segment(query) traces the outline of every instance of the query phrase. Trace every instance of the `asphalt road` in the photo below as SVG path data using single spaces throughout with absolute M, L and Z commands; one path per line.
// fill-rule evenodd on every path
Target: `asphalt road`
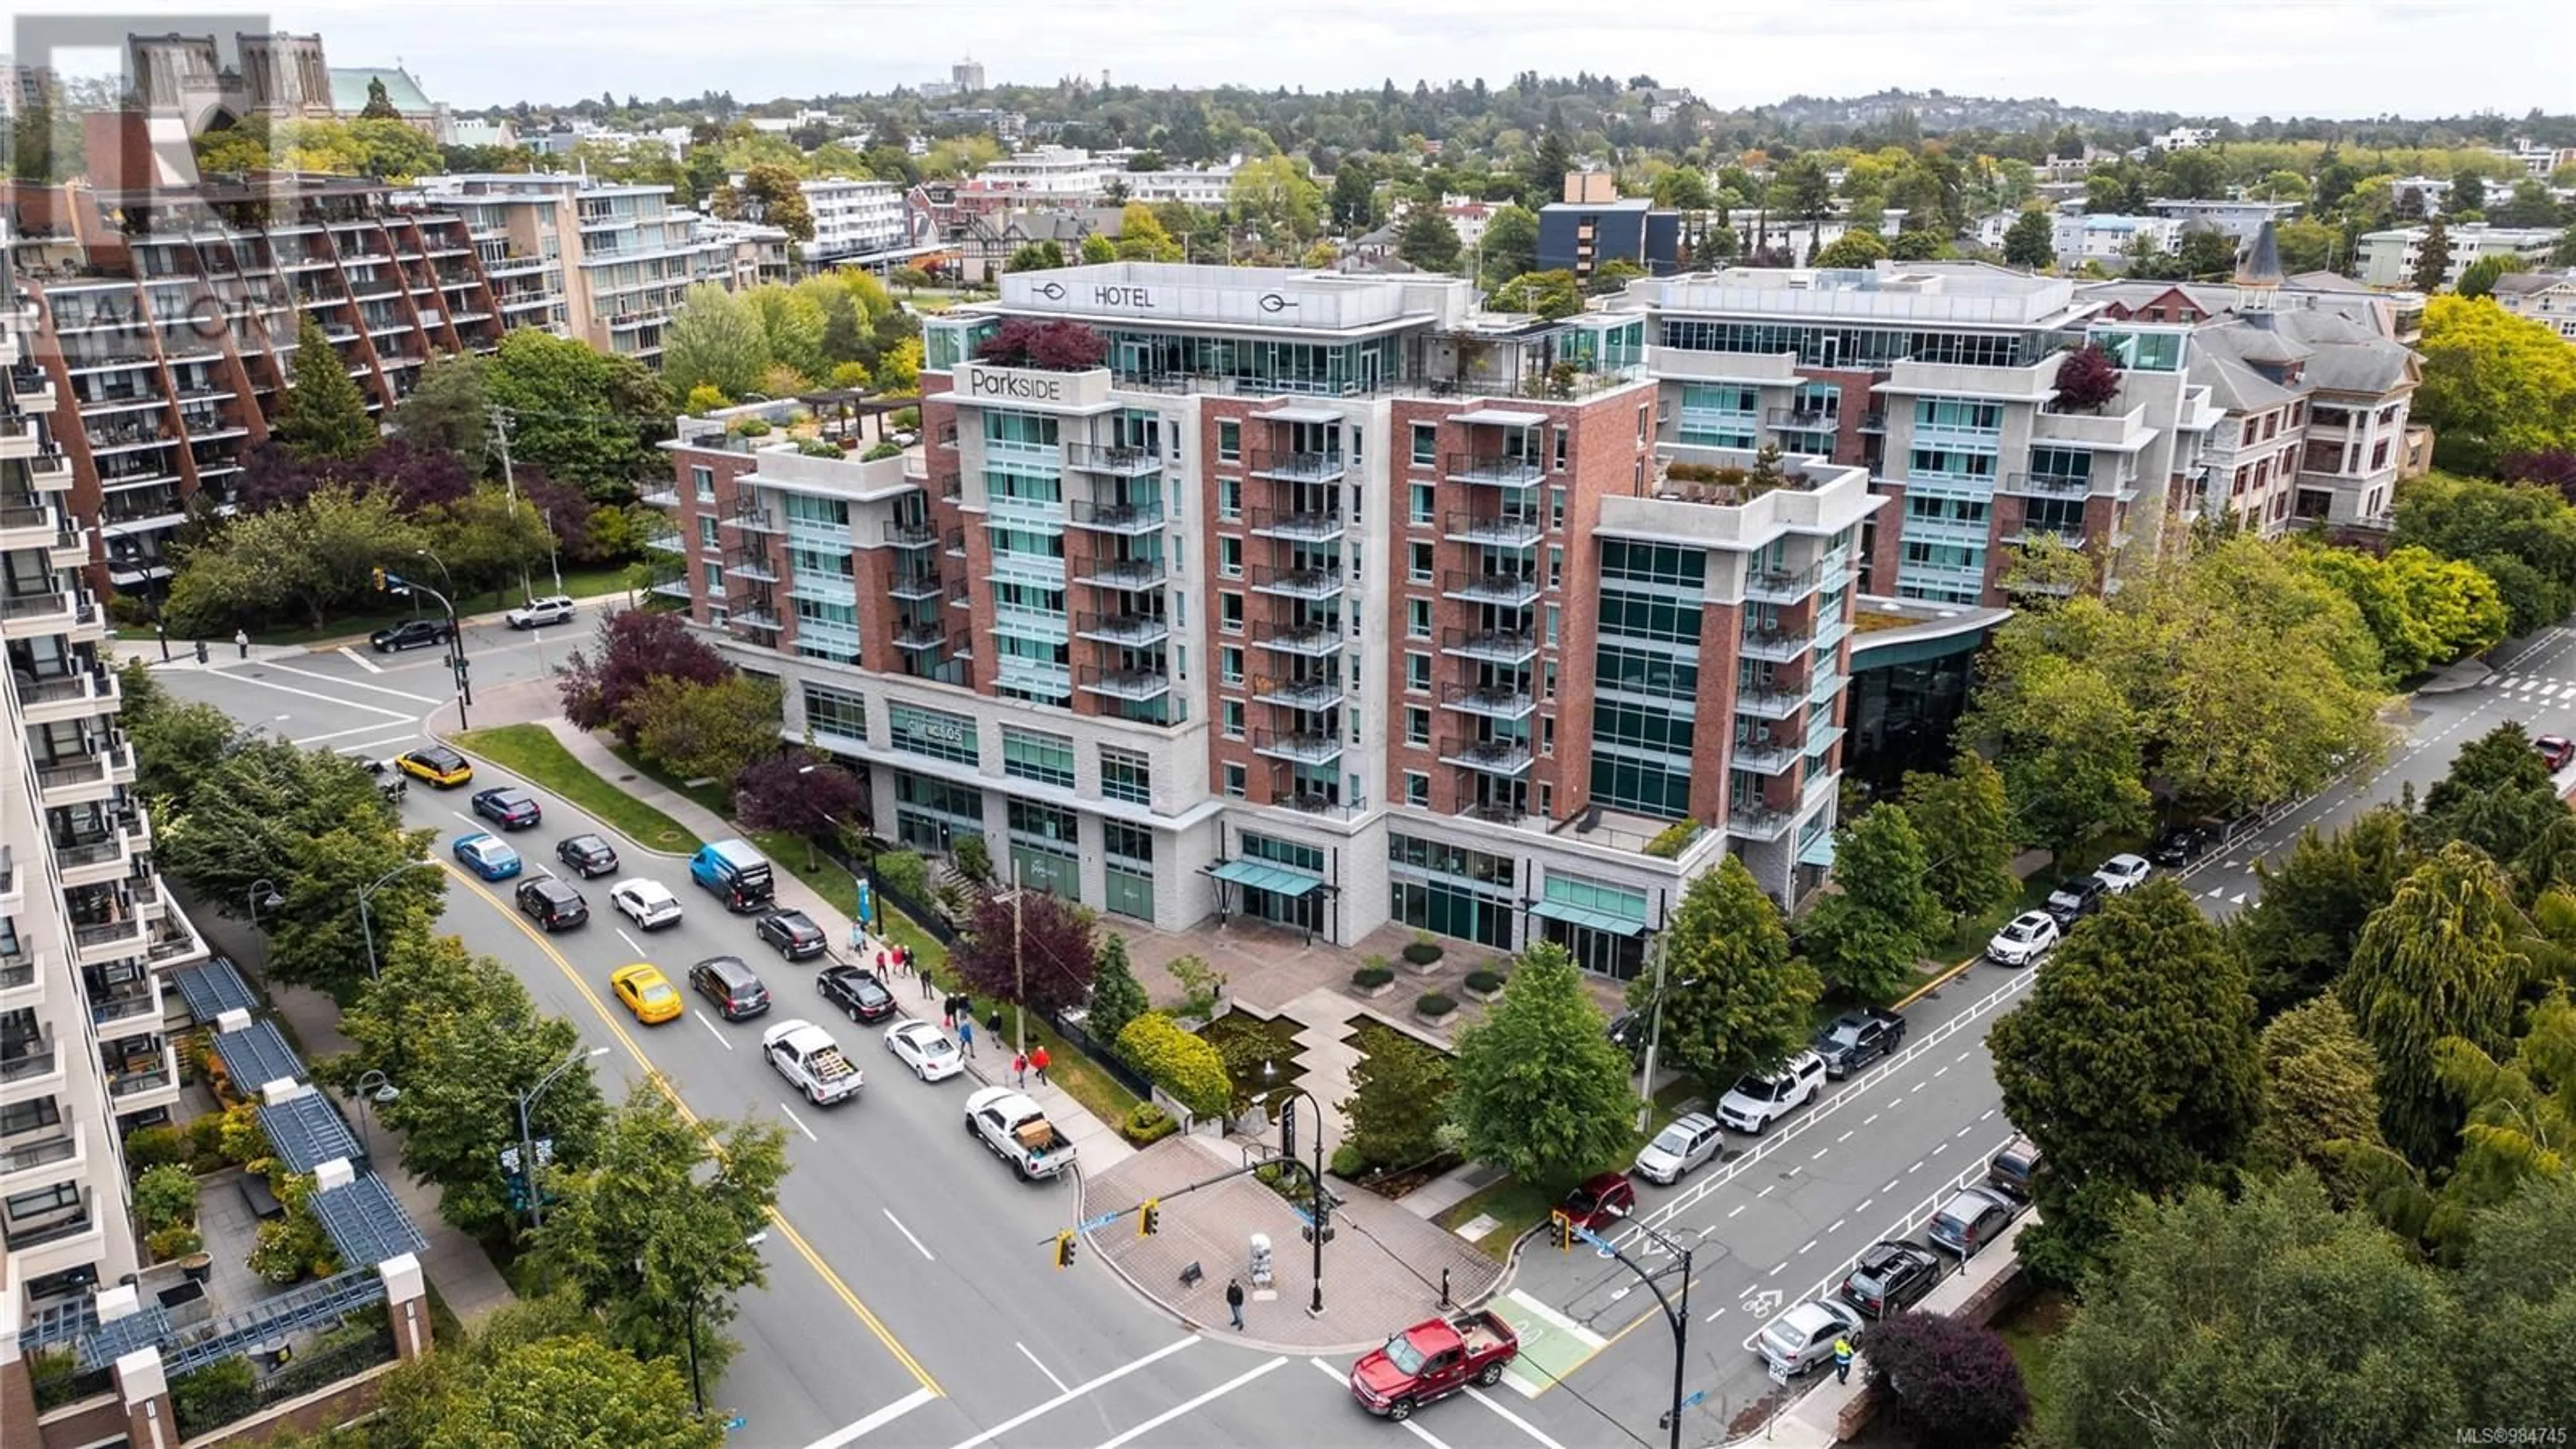
M 962 1131 L 963 1080 L 928 1087 L 896 1073 L 876 1030 L 824 1018 L 810 984 L 686 880 L 683 863 L 621 847 L 629 873 L 651 874 L 682 896 L 688 919 L 651 939 L 623 940 L 602 879 L 586 886 L 593 924 L 548 940 L 509 908 L 507 890 L 457 875 L 445 924 L 516 970 L 538 1000 L 614 1051 L 597 1064 L 613 1089 L 652 1070 L 699 1116 L 763 1115 L 786 1123 L 793 1166 L 767 1248 L 771 1286 L 746 1296 L 731 1332 L 744 1348 L 710 1399 L 746 1420 L 734 1440 L 753 1445 L 1062 1445 L 1339 1444 L 1393 1437 L 1446 1446 L 1662 1443 L 1656 1420 L 1670 1395 L 1671 1339 L 1652 1300 L 1623 1269 L 1584 1252 L 1533 1251 L 1499 1309 L 1543 1344 L 1503 1387 L 1432 1409 L 1400 1430 L 1364 1420 L 1340 1385 L 1347 1363 L 1265 1352 L 1184 1333 L 1137 1300 L 1092 1257 L 1058 1273 L 1044 1243 L 1076 1216 L 1070 1189 L 1022 1186 Z M 2024 996 L 2031 974 L 1981 964 L 1911 1009 L 1907 1048 L 1791 1118 L 1669 1190 L 1640 1185 L 1642 1219 L 1695 1248 L 1686 1388 L 1706 1395 L 1684 1420 L 1687 1440 L 1714 1443 L 1731 1417 L 1771 1387 L 1747 1340 L 1777 1310 L 1837 1281 L 1854 1255 L 1882 1236 L 1914 1236 L 1934 1203 L 2006 1139 L 1983 1032 Z M 2576 635 L 2555 629 L 2500 653 L 2497 677 L 2469 691 L 2416 697 L 2384 766 L 2337 782 L 2184 873 L 2206 911 L 2224 917 L 2252 898 L 2254 860 L 2276 857 L 2310 824 L 2332 830 L 2372 804 L 2439 779 L 2462 742 L 2510 717 L 2534 732 L 2576 732 Z M 422 718 L 455 703 L 438 651 L 378 658 L 362 648 L 163 671 L 170 689 L 300 742 L 381 757 L 416 743 Z M 677 980 L 691 961 L 738 954 L 764 974 L 780 1004 L 765 1020 L 728 1027 L 697 1011 L 660 1028 L 641 1028 L 607 995 L 607 972 L 630 960 L 654 960 Z M 757 1056 L 759 1027 L 794 1013 L 822 1020 L 870 1075 L 862 1100 L 826 1112 L 807 1109 Z M 588 618 L 538 635 L 469 627 L 477 688 L 537 677 L 589 634 Z M 405 815 L 449 839 L 469 829 L 465 794 L 413 789 Z M 597 827 L 542 791 L 548 820 L 519 838 L 544 862 L 557 838 Z

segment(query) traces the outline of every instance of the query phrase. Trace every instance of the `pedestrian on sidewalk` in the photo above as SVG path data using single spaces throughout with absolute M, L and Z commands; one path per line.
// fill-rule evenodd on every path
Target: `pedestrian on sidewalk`
M 959 1021 L 957 1026 L 962 1054 L 970 1058 L 974 1056 L 974 1025 L 971 1015 Z
M 944 1026 L 952 1030 L 956 1027 L 957 1007 L 957 997 L 952 993 L 943 999 L 942 1006 Z
M 1838 1336 L 1834 1346 L 1836 1380 L 1838 1384 L 1847 1383 L 1856 1350 L 1848 1335 Z
M 1002 1010 L 997 1000 L 992 1008 L 986 1023 L 988 1034 L 998 1041 L 1002 1035 L 1004 1022 Z
M 1050 1057 L 1042 1044 L 1033 1049 L 1028 1056 L 1029 1067 L 1037 1083 L 1042 1086 L 1047 1084 L 1047 1070 Z
M 1014 1081 L 1015 1085 L 1025 1087 L 1031 1059 L 1024 1053 L 1015 1054 L 1013 1065 Z
M 1246 1326 L 1243 1311 L 1245 1296 L 1239 1280 L 1230 1278 L 1225 1295 L 1225 1300 L 1230 1312 L 1232 1327 L 1238 1331 L 1243 1331 Z
M 887 983 L 888 975 L 888 960 L 886 952 L 881 949 L 875 953 L 874 962 L 874 976 L 881 986 Z
M 245 629 L 237 628 L 234 639 L 241 658 L 246 659 L 248 655 L 250 640 Z
M 926 970 L 921 970 L 916 973 L 919 979 L 922 998 L 927 999 L 935 994 L 934 982 Z

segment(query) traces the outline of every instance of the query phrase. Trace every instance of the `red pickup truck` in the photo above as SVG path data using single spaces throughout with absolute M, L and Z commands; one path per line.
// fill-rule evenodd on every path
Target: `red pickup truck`
M 1509 1325 L 1494 1313 L 1487 1311 L 1424 1321 L 1396 1335 L 1358 1360 L 1348 1380 L 1354 1397 L 1371 1414 L 1397 1421 L 1407 1420 L 1418 1406 L 1452 1395 L 1471 1385 L 1491 1387 L 1518 1353 L 1517 1337 Z

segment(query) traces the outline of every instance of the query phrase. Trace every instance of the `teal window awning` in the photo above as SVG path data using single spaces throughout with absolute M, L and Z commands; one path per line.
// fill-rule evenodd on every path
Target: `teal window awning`
M 1644 922 L 1621 915 L 1555 900 L 1542 900 L 1530 906 L 1531 914 L 1538 917 L 1619 936 L 1634 936 L 1642 934 L 1647 928 Z
M 1835 862 L 1836 852 L 1834 836 L 1831 831 L 1823 831 L 1801 848 L 1798 859 L 1800 865 L 1830 868 Z
M 1292 898 L 1301 897 L 1325 886 L 1321 879 L 1264 862 L 1248 860 L 1233 860 L 1219 863 L 1210 868 L 1210 873 L 1219 881 L 1247 888 L 1264 890 Z

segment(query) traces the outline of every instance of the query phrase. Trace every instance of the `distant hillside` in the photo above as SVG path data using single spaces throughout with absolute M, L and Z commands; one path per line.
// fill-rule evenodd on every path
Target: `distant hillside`
M 1950 95 L 1938 90 L 1919 92 L 1891 89 L 1867 96 L 1842 98 L 1796 95 L 1778 103 L 1757 107 L 1758 113 L 1800 126 L 1832 127 L 1882 126 L 1910 112 L 1920 130 L 1926 134 L 1981 129 L 2009 132 L 2024 132 L 2070 124 L 2089 129 L 2164 128 L 2180 118 L 2171 113 L 2116 111 L 2063 104 L 2051 98 L 1994 98 Z

